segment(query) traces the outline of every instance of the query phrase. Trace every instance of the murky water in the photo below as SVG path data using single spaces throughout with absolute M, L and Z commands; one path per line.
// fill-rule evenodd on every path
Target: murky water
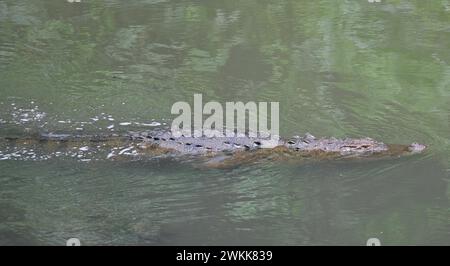
M 372 3 L 366 1 L 188 1 L 141 0 L 137 1 L 83 1 L 76 3 L 60 0 L 0 0 L 0 136 L 15 136 L 48 131 L 74 132 L 78 134 L 125 132 L 131 130 L 146 130 L 171 122 L 170 108 L 175 101 L 193 101 L 193 93 L 202 93 L 206 101 L 280 101 L 280 123 L 282 136 L 298 135 L 308 132 L 318 136 L 354 137 L 369 136 L 385 142 L 407 144 L 415 141 L 427 144 L 429 149 L 426 155 L 381 161 L 284 163 L 260 164 L 225 170 L 199 168 L 188 161 L 166 159 L 120 162 L 105 160 L 83 161 L 71 156 L 41 157 L 42 151 L 0 151 L 0 244 L 64 245 L 67 238 L 77 237 L 86 245 L 145 244 L 150 245 L 197 244 L 309 245 L 313 244 L 364 245 L 369 237 L 378 237 L 384 245 L 450 244 L 450 49 L 450 1 L 387 1 Z

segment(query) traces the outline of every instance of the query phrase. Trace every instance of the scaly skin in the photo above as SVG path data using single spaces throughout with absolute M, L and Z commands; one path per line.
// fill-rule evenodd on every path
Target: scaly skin
M 196 137 L 174 137 L 170 131 L 156 130 L 148 132 L 131 133 L 124 135 L 101 135 L 95 136 L 44 134 L 37 136 L 25 138 L 7 138 L 0 147 L 0 155 L 7 159 L 48 159 L 52 157 L 66 156 L 89 160 L 103 158 L 118 160 L 123 160 L 131 157 L 135 159 L 168 156 L 194 156 L 206 159 L 205 165 L 212 167 L 227 167 L 256 162 L 263 160 L 301 160 L 307 158 L 320 160 L 342 158 L 363 158 L 394 157 L 424 152 L 426 145 L 414 143 L 410 145 L 386 144 L 369 138 L 351 139 L 322 138 L 318 139 L 308 133 L 302 137 L 295 137 L 290 139 L 275 141 L 270 148 L 265 148 L 268 142 L 266 138 L 238 137 L 222 137 L 218 138 Z M 44 155 L 36 155 L 34 151 L 38 151 Z

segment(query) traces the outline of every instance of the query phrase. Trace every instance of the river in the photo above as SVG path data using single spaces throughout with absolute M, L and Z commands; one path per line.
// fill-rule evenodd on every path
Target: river
M 310 134 L 318 136 L 353 137 L 368 136 L 384 142 L 404 144 L 419 142 L 429 146 L 425 155 L 376 161 L 323 161 L 292 164 L 277 163 L 242 166 L 226 170 L 198 168 L 189 163 L 170 159 L 118 162 L 107 160 L 85 161 L 63 158 L 20 160 L 21 154 L 10 155 L 0 150 L 0 245 L 65 245 L 67 239 L 77 237 L 83 245 L 365 245 L 368 238 L 378 238 L 382 245 L 450 245 L 450 27 L 450 1 L 386 0 L 374 4 L 369 1 L 296 0 L 276 1 L 239 0 L 230 1 L 98 0 L 76 2 L 61 0 L 0 0 L 0 136 L 24 135 L 35 130 L 84 133 L 104 133 L 149 130 L 154 125 L 168 125 L 174 117 L 169 110 L 176 101 L 192 101 L 195 93 L 201 93 L 206 101 L 254 101 L 279 102 L 281 136 Z

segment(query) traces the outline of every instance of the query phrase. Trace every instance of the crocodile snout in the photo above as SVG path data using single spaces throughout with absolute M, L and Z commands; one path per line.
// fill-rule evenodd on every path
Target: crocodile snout
M 420 153 L 424 151 L 427 147 L 427 146 L 422 144 L 416 143 L 411 143 L 413 144 L 409 145 L 408 150 L 412 153 Z

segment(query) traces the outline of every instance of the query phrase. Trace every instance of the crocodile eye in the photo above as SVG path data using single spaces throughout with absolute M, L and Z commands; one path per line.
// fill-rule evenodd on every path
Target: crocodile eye
M 226 141 L 222 143 L 229 145 L 230 144 L 231 144 L 229 141 Z
M 190 143 L 186 143 L 184 144 L 190 146 L 192 144 Z
M 261 144 L 261 142 L 257 141 L 254 142 L 255 145 L 260 146 Z
M 245 145 L 243 146 L 247 149 L 250 149 L 250 146 L 249 145 Z
M 166 139 L 164 138 L 162 138 L 162 141 L 166 141 Z
M 174 141 L 176 139 L 172 137 L 170 138 L 169 139 L 169 140 Z
M 287 142 L 289 143 L 287 144 L 292 144 L 290 145 L 295 144 L 295 141 L 291 140 Z
M 210 147 L 206 147 L 206 149 L 211 150 L 213 149 Z
M 203 147 L 203 146 L 198 144 L 196 145 L 194 146 L 198 148 Z
M 156 141 L 159 141 L 161 139 L 157 137 L 152 138 Z

